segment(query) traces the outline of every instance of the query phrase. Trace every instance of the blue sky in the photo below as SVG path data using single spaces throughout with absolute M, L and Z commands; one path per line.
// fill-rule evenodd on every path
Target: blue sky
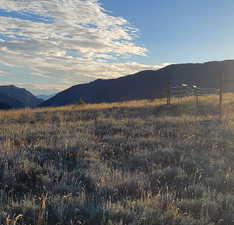
M 219 0 L 144 0 L 71 0 L 67 1 L 57 0 L 44 1 L 40 0 L 0 0 L 0 85 L 14 84 L 17 86 L 24 87 L 36 94 L 44 94 L 57 92 L 76 84 L 88 82 L 98 78 L 113 78 L 147 69 L 158 69 L 171 63 L 202 62 L 215 60 L 234 59 L 234 1 L 230 0 L 223 1 Z
M 146 0 L 148 1 L 135 0 L 133 5 L 132 0 L 118 1 L 102 0 L 103 5 L 115 15 L 119 14 L 137 27 L 140 31 L 140 40 L 137 41 L 149 50 L 149 56 L 141 61 L 151 63 L 176 62 L 174 63 L 191 62 L 201 62 L 209 60 L 220 60 L 234 57 L 234 1 L 230 0 L 172 0 Z

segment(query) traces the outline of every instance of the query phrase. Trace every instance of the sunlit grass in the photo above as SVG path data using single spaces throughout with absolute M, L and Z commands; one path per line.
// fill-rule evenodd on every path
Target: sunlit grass
M 167 102 L 166 101 L 165 97 L 160 99 L 145 100 L 133 101 L 121 102 L 111 103 L 91 104 L 73 105 L 57 107 L 53 107 L 30 109 L 31 108 L 13 110 L 5 111 L 0 111 L 0 116 L 3 120 L 4 117 L 6 120 L 11 119 L 18 119 L 25 115 L 29 117 L 34 113 L 45 112 L 43 113 L 50 112 L 70 111 L 83 110 L 93 110 L 106 109 L 118 107 L 120 108 L 123 107 L 137 107 L 158 106 L 163 105 Z M 199 103 L 206 104 L 218 105 L 218 96 L 216 95 L 209 95 L 211 96 L 200 97 L 199 95 Z M 195 105 L 195 100 L 194 96 L 190 97 L 184 97 L 180 99 L 176 98 L 171 98 L 171 103 L 174 104 L 181 104 L 190 102 L 190 103 Z M 229 93 L 224 95 L 224 104 L 226 104 L 234 102 L 234 95 L 233 93 Z
M 50 225 L 59 224 L 74 225 L 78 224 L 89 225 L 159 225 L 164 224 L 191 225 L 230 225 L 234 219 L 234 162 L 234 119 L 233 115 L 234 105 L 234 94 L 228 93 L 224 95 L 223 107 L 224 111 L 223 120 L 219 122 L 219 96 L 215 95 L 200 97 L 198 108 L 194 96 L 181 99 L 172 98 L 170 106 L 166 105 L 166 99 L 160 99 L 113 103 L 73 105 L 61 107 L 0 111 L 1 126 L 0 133 L 0 224 L 7 225 L 11 224 L 20 225 Z

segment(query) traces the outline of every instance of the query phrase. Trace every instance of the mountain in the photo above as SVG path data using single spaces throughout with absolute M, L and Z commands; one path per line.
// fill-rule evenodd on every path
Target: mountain
M 226 91 L 234 91 L 234 60 L 226 60 L 224 61 L 219 61 L 203 63 L 175 64 L 170 65 L 159 70 L 153 71 L 154 70 L 143 71 L 135 74 L 122 77 L 116 79 L 104 80 L 99 79 L 89 83 L 77 85 L 59 93 L 50 99 L 42 103 L 41 106 L 59 106 L 77 103 L 81 99 L 88 103 L 114 102 L 121 101 L 134 100 L 154 98 L 165 95 L 169 80 L 172 86 L 178 85 L 185 83 L 205 88 L 219 88 L 219 78 L 221 73 L 225 73 L 225 79 L 233 79 L 233 82 L 227 82 L 225 87 Z
M 8 96 L 9 95 L 7 95 L 0 93 L 0 108 L 1 110 L 4 109 L 22 108 L 24 107 L 24 104 L 16 99 Z
M 13 108 L 9 105 L 4 103 L 3 103 L 0 102 L 0 110 L 8 110 Z
M 13 108 L 33 107 L 34 107 L 42 103 L 44 101 L 42 100 L 37 98 L 28 91 L 22 88 L 19 88 L 13 85 L 8 85 L 10 86 L 0 86 L 0 103 L 4 103 Z
M 48 95 L 37 95 L 36 97 L 43 100 L 44 101 L 49 99 L 55 96 L 55 94 L 52 94 Z

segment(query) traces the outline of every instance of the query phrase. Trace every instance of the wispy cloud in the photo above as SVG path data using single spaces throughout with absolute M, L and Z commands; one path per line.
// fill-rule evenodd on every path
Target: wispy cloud
M 9 70 L 7 69 L 1 68 L 0 71 L 0 76 L 6 76 L 9 72 Z
M 0 63 L 9 66 L 24 66 L 32 71 L 32 76 L 51 77 L 57 77 L 60 82 L 65 81 L 69 84 L 93 78 L 109 78 L 136 72 L 143 69 L 157 69 L 163 66 L 146 65 L 133 62 L 117 63 L 118 59 L 129 57 L 134 55 L 145 56 L 148 50 L 134 43 L 137 36 L 138 30 L 130 25 L 124 18 L 112 16 L 106 12 L 100 3 L 96 0 L 10 0 L 0 0 L 0 38 Z

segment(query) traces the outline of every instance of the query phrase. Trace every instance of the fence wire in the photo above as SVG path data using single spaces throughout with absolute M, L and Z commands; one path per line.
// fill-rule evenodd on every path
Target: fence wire
M 196 87 L 184 86 L 175 86 L 170 88 L 170 92 L 171 96 L 176 97 L 182 97 L 197 96 L 204 96 L 214 94 L 218 94 L 220 90 L 215 88 L 201 88 L 194 86 Z

